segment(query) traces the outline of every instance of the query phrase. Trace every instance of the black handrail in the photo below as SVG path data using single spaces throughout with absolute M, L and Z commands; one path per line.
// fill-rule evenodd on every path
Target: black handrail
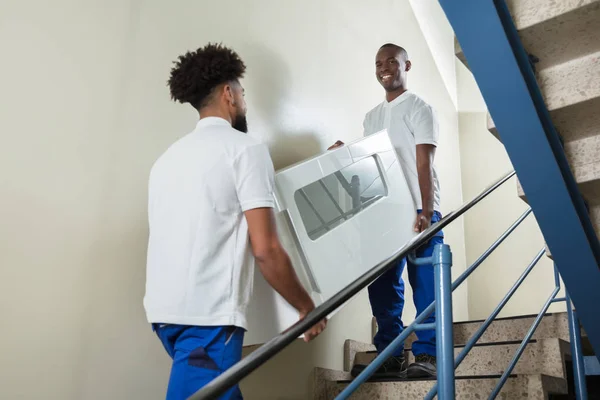
M 296 323 L 282 333 L 270 340 L 192 395 L 188 400 L 201 400 L 216 399 L 226 391 L 278 353 L 309 329 L 374 281 L 381 275 L 396 265 L 398 261 L 404 258 L 434 237 L 441 230 L 474 206 L 516 174 L 512 171 L 487 188 L 476 197 L 442 219 L 415 237 L 392 255 L 372 268 L 322 304 L 317 307 L 302 320 Z

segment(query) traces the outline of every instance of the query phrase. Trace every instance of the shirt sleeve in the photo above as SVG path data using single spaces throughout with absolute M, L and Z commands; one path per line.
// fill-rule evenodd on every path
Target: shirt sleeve
M 419 108 L 412 116 L 411 121 L 416 145 L 425 144 L 429 144 L 437 146 L 439 138 L 439 128 L 436 114 L 432 107 L 426 105 Z
M 274 208 L 274 199 L 273 195 L 274 179 L 274 169 L 271 158 L 265 145 L 261 144 L 257 144 L 245 148 L 243 152 L 237 156 L 233 163 L 236 191 L 243 212 L 257 208 Z

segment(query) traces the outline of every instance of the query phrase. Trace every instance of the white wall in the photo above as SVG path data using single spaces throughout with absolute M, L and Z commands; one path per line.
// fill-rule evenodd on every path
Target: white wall
M 490 314 L 522 273 L 534 257 L 544 246 L 544 241 L 534 216 L 530 215 L 481 266 L 469 279 L 469 314 L 472 319 L 484 319 Z M 513 169 L 504 148 L 500 142 L 486 130 L 486 113 L 460 113 L 460 137 L 462 161 L 463 189 L 465 199 L 471 198 L 501 176 Z M 465 238 L 467 261 L 472 264 L 529 206 L 517 197 L 516 178 L 512 179 L 465 215 Z M 553 261 L 544 256 L 502 312 L 501 316 L 537 314 L 554 287 Z M 562 303 L 551 306 L 550 311 L 564 311 L 565 307 Z
M 455 107 L 458 108 L 457 77 L 457 72 L 455 69 L 454 32 L 438 0 L 409 0 L 420 27 L 426 39 L 433 56 L 435 62 Z
M 487 107 L 485 102 L 472 73 L 456 56 L 455 59 L 455 68 L 457 80 L 458 106 L 458 112 L 487 112 Z
M 49 399 L 163 399 L 170 362 L 145 321 L 142 305 L 147 234 L 146 191 L 148 171 L 154 160 L 171 143 L 193 128 L 197 116 L 191 108 L 171 103 L 165 83 L 175 56 L 211 41 L 221 41 L 237 50 L 248 64 L 246 86 L 251 134 L 268 143 L 277 167 L 283 167 L 318 152 L 337 139 L 350 140 L 361 136 L 363 114 L 384 98 L 374 76 L 374 56 L 379 45 L 390 40 L 406 46 L 414 64 L 409 86 L 438 109 L 443 129 L 437 159 L 441 173 L 444 213 L 462 203 L 457 114 L 407 0 L 379 0 L 375 3 L 335 0 L 294 2 L 225 0 L 218 2 L 183 0 L 173 3 L 156 0 L 58 0 L 53 2 L 4 0 L 0 8 L 0 43 L 4 61 L 0 73 L 0 183 L 0 302 L 3 319 L 0 365 L 0 397 L 14 399 L 41 397 Z M 306 382 L 313 365 L 341 369 L 343 339 L 370 340 L 370 309 L 364 292 L 332 320 L 326 333 L 311 345 L 297 343 L 243 384 L 247 399 L 302 398 L 306 393 Z M 465 267 L 462 221 L 445 231 L 454 251 L 455 275 Z M 467 319 L 466 287 L 454 296 L 457 319 Z

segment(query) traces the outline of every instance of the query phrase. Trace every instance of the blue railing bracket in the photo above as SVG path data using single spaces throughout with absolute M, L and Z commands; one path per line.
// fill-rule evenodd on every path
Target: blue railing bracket
M 416 253 L 412 252 L 408 257 L 408 259 L 412 264 L 417 265 L 429 265 L 433 264 L 433 256 L 427 257 L 418 257 L 417 258 Z
M 561 298 L 556 298 L 552 300 L 552 303 L 566 302 L 567 301 L 565 297 L 559 297 Z

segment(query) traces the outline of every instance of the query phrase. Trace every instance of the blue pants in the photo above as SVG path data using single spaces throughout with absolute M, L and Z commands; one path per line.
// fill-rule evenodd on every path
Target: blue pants
M 378 325 L 378 331 L 374 339 L 374 344 L 380 354 L 403 330 L 402 314 L 404 305 L 404 283 L 402 276 L 407 260 L 403 258 L 395 267 L 389 270 L 369 286 L 369 295 L 372 311 Z M 432 265 L 417 266 L 408 261 L 408 275 L 410 284 L 413 290 L 413 300 L 418 315 L 435 300 L 434 270 Z M 426 354 L 436 356 L 436 338 L 435 329 L 417 332 L 418 340 L 412 344 L 412 351 L 414 355 Z M 426 257 L 431 256 L 435 245 L 443 243 L 443 233 L 440 232 L 425 245 L 417 250 L 416 257 Z M 435 312 L 422 322 L 426 323 L 435 323 Z M 441 218 L 440 212 L 435 212 L 432 218 L 432 223 L 438 222 Z M 399 356 L 403 354 L 404 350 L 403 346 L 395 351 L 394 356 Z
M 168 400 L 185 400 L 234 364 L 241 360 L 244 332 L 242 328 L 226 326 L 203 327 L 199 326 L 167 325 L 153 324 L 153 328 L 173 361 L 166 398 Z M 243 398 L 237 385 L 226 392 L 220 399 L 225 400 L 238 400 Z

